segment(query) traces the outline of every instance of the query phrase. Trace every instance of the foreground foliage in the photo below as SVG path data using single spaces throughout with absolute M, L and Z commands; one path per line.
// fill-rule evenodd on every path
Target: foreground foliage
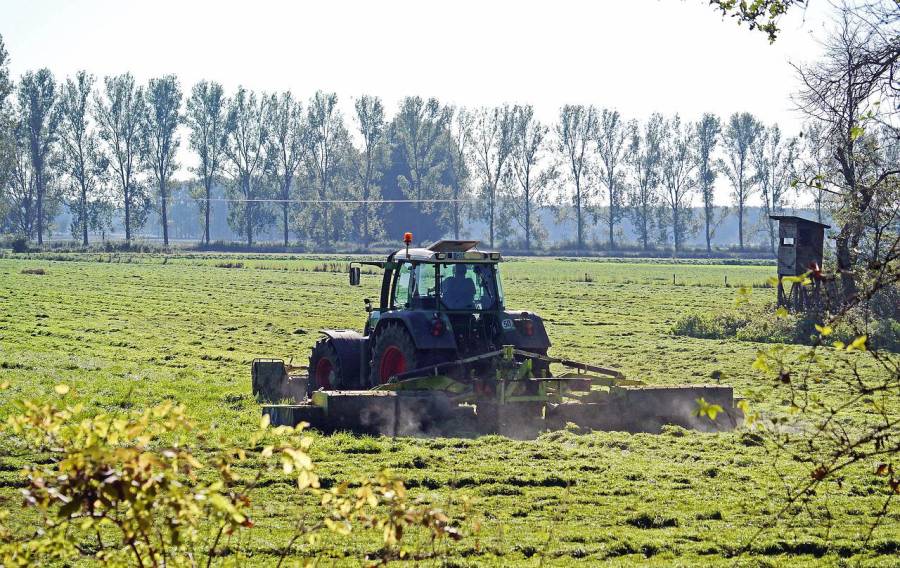
M 219 545 L 236 537 L 235 532 L 252 529 L 251 497 L 262 476 L 278 467 L 287 475 L 295 476 L 298 494 L 320 500 L 321 518 L 301 518 L 278 563 L 300 539 L 313 545 L 322 529 L 347 536 L 355 527 L 377 529 L 383 536 L 383 558 L 404 557 L 409 550 L 399 548 L 406 527 L 422 525 L 434 541 L 449 536 L 460 539 L 460 534 L 441 510 L 422 506 L 407 497 L 403 482 L 386 473 L 322 491 L 308 450 L 313 441 L 300 427 L 269 428 L 267 418 L 247 442 L 250 449 L 223 447 L 211 452 L 204 463 L 189 448 L 198 436 L 183 407 L 167 402 L 146 410 L 122 415 L 87 415 L 82 405 L 53 400 L 42 404 L 23 400 L 5 424 L 6 433 L 32 451 L 48 454 L 47 460 L 25 466 L 24 506 L 38 511 L 40 523 L 35 534 L 26 540 L 15 539 L 11 531 L 0 526 L 0 566 L 27 566 L 50 561 L 92 560 L 111 565 L 166 566 L 208 566 L 224 552 Z M 235 467 L 253 460 L 250 474 L 240 474 Z M 69 393 L 69 386 L 59 383 L 54 390 L 62 397 Z M 11 511 L 0 509 L 0 521 L 9 517 Z

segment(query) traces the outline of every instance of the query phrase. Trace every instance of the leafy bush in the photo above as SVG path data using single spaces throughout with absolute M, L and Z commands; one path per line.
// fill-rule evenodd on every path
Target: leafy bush
M 672 329 L 672 334 L 705 339 L 731 339 L 768 343 L 790 343 L 813 344 L 817 337 L 816 324 L 827 320 L 828 315 L 813 311 L 800 314 L 779 312 L 773 302 L 761 305 L 746 305 L 716 313 L 687 314 L 678 319 Z M 847 312 L 839 324 L 834 327 L 831 339 L 850 343 L 865 330 L 872 346 L 900 353 L 900 321 L 891 317 L 867 321 L 862 307 Z
M 321 489 L 308 451 L 314 439 L 303 432 L 303 426 L 270 428 L 265 418 L 245 446 L 217 448 L 207 460 L 193 454 L 185 442 L 197 434 L 183 407 L 168 403 L 126 415 L 87 415 L 81 405 L 67 403 L 68 386 L 57 385 L 58 400 L 44 403 L 21 401 L 2 429 L 31 450 L 48 454 L 51 459 L 26 467 L 23 507 L 36 510 L 41 519 L 41 529 L 32 537 L 16 536 L 2 524 L 12 512 L 0 508 L 0 566 L 28 566 L 52 562 L 67 564 L 75 560 L 114 565 L 197 565 L 201 554 L 209 563 L 227 553 L 219 546 L 223 537 L 255 526 L 251 516 L 251 496 L 263 474 L 279 470 L 295 478 L 299 492 L 317 497 L 321 505 L 319 521 L 299 523 L 283 551 L 283 557 L 300 538 L 313 542 L 317 533 L 327 529 L 346 536 L 356 527 L 379 530 L 385 546 L 382 553 L 388 557 L 404 556 L 396 548 L 408 526 L 422 526 L 434 541 L 461 536 L 443 512 L 409 499 L 403 482 L 384 472 L 372 478 L 339 484 L 328 490 Z M 260 464 L 255 475 L 245 477 L 237 472 L 236 465 Z
M 691 314 L 681 317 L 675 324 L 673 328 L 673 334 L 692 337 L 710 339 L 722 339 L 736 336 L 737 330 L 748 324 L 750 319 L 749 314 L 734 311 L 715 314 Z

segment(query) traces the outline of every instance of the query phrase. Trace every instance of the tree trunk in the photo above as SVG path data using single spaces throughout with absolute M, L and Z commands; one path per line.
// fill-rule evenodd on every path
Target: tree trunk
M 857 296 L 857 288 L 853 271 L 853 267 L 849 229 L 846 224 L 836 238 L 836 251 L 837 269 L 841 279 L 841 283 L 844 302 L 848 302 Z
M 82 241 L 83 247 L 88 247 L 88 216 L 87 209 L 86 188 L 82 182 L 81 193 L 81 200 L 82 222 Z
M 245 209 L 245 222 L 248 248 L 253 246 L 252 213 L 252 208 L 253 204 L 251 200 L 251 182 L 248 178 L 245 182 L 245 194 L 246 200 Z
M 711 214 L 708 207 L 705 212 L 705 231 L 706 247 L 708 256 L 711 255 L 711 234 L 710 230 L 711 220 Z
M 609 215 L 610 213 L 609 226 L 609 244 L 610 250 L 615 250 L 614 235 L 614 221 L 612 215 L 612 208 L 610 208 Z
M 529 193 L 530 192 L 526 191 L 525 216 L 525 223 L 526 251 L 530 251 L 531 247 L 530 240 L 531 242 L 531 228 L 530 223 L 531 213 L 531 209 Z
M 493 248 L 494 247 L 495 215 L 495 204 L 494 200 L 495 194 L 493 189 L 490 195 L 489 214 L 489 233 L 490 247 Z
M 581 194 L 580 181 L 576 181 L 576 204 L 577 238 L 577 250 L 581 251 L 583 247 L 583 228 L 582 223 L 581 200 Z
M 289 242 L 289 224 L 288 226 L 289 205 L 286 201 L 282 204 L 283 212 L 283 224 L 284 232 L 283 236 L 284 240 L 284 246 L 288 248 Z
M 204 234 L 205 243 L 208 247 L 210 243 L 210 219 L 211 197 L 211 180 L 207 180 L 205 184 L 206 194 L 206 205 L 204 215 L 205 219 Z
M 367 251 L 370 244 L 369 212 L 368 196 L 366 197 L 363 206 L 363 213 L 364 217 L 363 222 L 363 230 L 364 234 L 363 237 L 364 247 Z
M 125 197 L 124 201 L 125 217 L 125 229 L 126 245 L 130 246 L 131 240 L 131 225 L 130 216 L 131 212 L 130 205 L 130 197 L 131 199 L 130 190 L 126 183 L 124 193 Z
M 673 234 L 674 254 L 678 252 L 680 243 L 679 242 L 679 221 L 678 208 L 673 206 L 673 219 L 672 217 L 673 224 L 672 230 Z
M 739 250 L 742 251 L 744 250 L 744 241 L 743 237 L 744 233 L 743 229 L 744 213 L 744 206 L 743 199 L 741 199 L 738 204 L 739 212 L 738 210 L 739 232 Z
M 609 246 L 610 250 L 615 250 L 614 233 L 615 222 L 614 209 L 614 200 L 613 181 L 609 179 L 609 199 L 610 201 L 608 214 L 609 216 Z
M 164 180 L 160 185 L 161 205 L 163 237 L 164 241 L 164 247 L 168 247 L 169 244 L 168 235 L 167 201 L 167 189 Z
M 42 246 L 43 240 L 43 183 L 42 174 L 38 173 L 36 177 L 37 187 L 37 244 Z

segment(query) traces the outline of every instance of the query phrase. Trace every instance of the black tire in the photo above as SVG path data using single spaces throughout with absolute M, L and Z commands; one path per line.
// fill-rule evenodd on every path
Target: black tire
M 387 324 L 376 336 L 370 368 L 370 382 L 375 385 L 384 383 L 393 375 L 416 369 L 419 357 L 412 339 L 402 324 Z
M 317 341 L 311 351 L 309 362 L 309 380 L 307 386 L 307 391 L 310 396 L 315 391 L 320 389 L 331 390 L 338 390 L 345 387 L 345 382 L 336 349 L 328 337 L 323 337 Z

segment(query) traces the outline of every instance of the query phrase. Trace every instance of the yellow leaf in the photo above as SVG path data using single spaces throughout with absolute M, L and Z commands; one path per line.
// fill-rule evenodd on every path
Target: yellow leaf
M 784 318 L 788 316 L 788 310 L 784 307 L 780 307 L 776 309 L 776 316 L 780 318 Z
M 263 414 L 260 420 L 260 429 L 263 430 L 267 429 L 269 427 L 271 420 L 270 416 L 267 414 Z
M 846 348 L 847 351 L 852 351 L 857 350 L 862 351 L 866 351 L 867 335 L 863 335 L 858 337 L 848 346 Z
M 825 337 L 832 334 L 833 330 L 830 326 L 824 325 L 826 326 L 820 326 L 816 323 L 815 328 L 818 333 L 824 337 Z
M 1 383 L 0 384 L 0 390 L 5 390 L 9 388 L 10 387 L 10 383 L 9 381 L 5 381 Z
M 264 448 L 261 453 L 261 457 L 266 458 L 270 458 L 273 454 L 274 446 L 270 445 Z
M 708 404 L 703 397 L 696 400 L 698 408 L 694 413 L 694 415 L 700 417 L 705 416 L 709 417 L 709 419 L 714 421 L 719 413 L 723 412 L 722 406 L 715 404 Z
M 54 386 L 54 388 L 55 392 L 60 395 L 63 396 L 69 393 L 70 392 L 70 388 L 68 385 L 64 384 L 58 384 Z
M 766 361 L 766 354 L 762 351 L 758 351 L 756 359 L 752 365 L 752 368 L 762 372 L 766 372 L 771 369 Z
M 833 347 L 838 350 L 844 349 L 845 345 L 842 341 L 836 341 L 833 343 Z

